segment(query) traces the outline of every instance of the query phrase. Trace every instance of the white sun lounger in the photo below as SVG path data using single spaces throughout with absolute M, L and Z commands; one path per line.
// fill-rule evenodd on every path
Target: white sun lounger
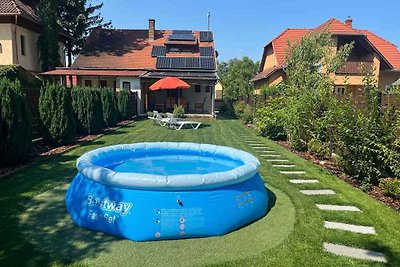
M 170 119 L 171 118 L 163 118 L 159 112 L 157 111 L 153 111 L 153 116 L 148 116 L 148 118 L 154 122 L 154 123 L 162 126 L 166 126 L 169 123 Z
M 178 120 L 175 118 L 170 118 L 169 123 L 168 121 L 168 126 L 173 129 L 178 130 L 182 129 L 185 125 L 187 125 L 191 126 L 192 129 L 197 129 L 200 127 L 201 123 L 201 122 L 190 121 L 182 120 Z

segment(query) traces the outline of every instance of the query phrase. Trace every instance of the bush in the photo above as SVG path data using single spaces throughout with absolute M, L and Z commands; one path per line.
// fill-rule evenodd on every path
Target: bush
M 110 88 L 100 88 L 101 96 L 102 107 L 103 115 L 103 119 L 104 125 L 108 127 L 116 125 L 118 119 L 118 115 L 117 106 L 118 105 L 116 96 L 115 95 L 114 90 Z
M 257 109 L 256 115 L 255 122 L 256 127 L 260 135 L 267 137 L 274 140 L 286 140 L 286 135 L 284 127 L 285 115 L 285 111 L 283 105 L 283 98 L 279 97 L 275 98 L 270 98 L 267 102 L 266 106 Z
M 185 113 L 184 108 L 182 105 L 174 105 L 174 108 L 173 113 L 174 117 L 183 118 L 184 118 Z
M 66 144 L 73 140 L 76 128 L 75 120 L 70 97 L 65 87 L 60 85 L 47 83 L 41 90 L 39 101 L 39 112 L 41 121 L 45 132 L 44 136 L 45 142 L 52 144 Z
M 100 132 L 104 124 L 103 121 L 102 102 L 101 100 L 100 89 L 87 87 L 86 88 L 80 87 L 76 87 L 72 89 L 72 102 L 73 108 L 78 124 L 78 128 L 82 133 L 87 134 L 96 134 Z
M 230 102 L 224 101 L 221 105 L 219 109 L 220 114 L 225 117 L 228 118 L 236 118 L 234 110 L 232 104 Z
M 317 139 L 311 139 L 308 143 L 308 150 L 318 158 L 322 159 L 331 157 L 330 152 L 329 145 L 326 143 L 324 143 Z
M 243 101 L 238 101 L 233 104 L 234 110 L 236 117 L 242 120 L 244 124 L 254 123 L 253 122 L 253 118 L 254 120 L 253 114 L 253 110 L 251 106 L 247 104 Z
M 132 116 L 132 104 L 130 100 L 129 93 L 127 90 L 121 89 L 118 96 L 118 108 L 120 119 L 127 120 L 125 119 L 130 119 Z
M 27 106 L 25 94 L 19 82 L 19 81 L 12 82 L 6 78 L 0 78 L 0 156 L 0 166 L 2 166 L 16 163 L 25 159 L 30 152 L 32 147 L 32 122 L 30 112 Z
M 384 195 L 393 197 L 399 199 L 400 199 L 400 180 L 398 179 L 387 178 L 385 179 L 381 179 L 380 182 L 379 186 L 382 190 Z

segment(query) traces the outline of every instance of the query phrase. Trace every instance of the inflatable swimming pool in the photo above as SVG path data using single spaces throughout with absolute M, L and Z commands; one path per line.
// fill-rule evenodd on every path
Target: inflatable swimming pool
M 264 216 L 267 212 L 268 196 L 266 189 L 258 173 L 259 161 L 252 155 L 243 151 L 227 147 L 205 144 L 160 142 L 161 143 L 141 143 L 111 146 L 94 150 L 83 155 L 76 161 L 79 172 L 68 188 L 65 200 L 67 209 L 74 223 L 83 227 L 115 235 L 137 241 L 172 239 L 223 235 L 250 223 Z

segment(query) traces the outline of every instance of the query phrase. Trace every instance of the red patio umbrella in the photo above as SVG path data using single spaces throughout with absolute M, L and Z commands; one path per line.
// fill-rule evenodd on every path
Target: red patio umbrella
M 160 90 L 177 89 L 189 89 L 191 86 L 184 81 L 178 78 L 174 77 L 166 77 L 164 78 L 159 80 L 150 86 L 149 89 L 152 91 Z
M 184 89 L 188 89 L 192 87 L 189 84 L 182 80 L 178 78 L 174 77 L 166 77 L 164 78 L 159 80 L 153 84 L 149 87 L 150 91 L 163 90 L 169 90 Z M 178 95 L 177 98 L 178 105 L 180 105 L 180 99 Z M 178 92 L 180 95 L 179 91 Z

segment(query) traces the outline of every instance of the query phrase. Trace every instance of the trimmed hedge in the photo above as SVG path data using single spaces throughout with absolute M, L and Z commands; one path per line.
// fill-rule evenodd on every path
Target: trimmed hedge
M 118 104 L 116 96 L 114 90 L 110 88 L 100 88 L 101 95 L 101 99 L 103 112 L 103 119 L 104 125 L 108 127 L 113 126 L 117 123 L 118 117 L 118 108 L 117 106 Z
M 84 87 L 74 87 L 71 92 L 72 98 L 72 104 L 73 108 L 78 124 L 78 129 L 81 133 L 88 134 L 95 134 L 100 133 L 102 129 L 104 124 L 103 119 L 103 110 L 100 91 L 98 88 Z
M 13 164 L 24 160 L 31 151 L 32 145 L 32 122 L 30 112 L 27 105 L 25 93 L 24 92 L 19 81 L 13 82 L 6 78 L 0 78 L 0 156 L 0 164 L 1 166 Z
M 129 119 L 131 118 L 133 113 L 132 108 L 132 104 L 130 98 L 129 93 L 127 90 L 121 89 L 118 96 L 118 109 L 120 117 L 121 120 Z
M 66 88 L 61 85 L 47 83 L 41 90 L 39 101 L 39 109 L 40 117 L 44 130 L 44 139 L 47 143 L 56 145 L 70 143 L 74 138 L 76 129 L 76 125 L 72 108 L 71 99 Z

